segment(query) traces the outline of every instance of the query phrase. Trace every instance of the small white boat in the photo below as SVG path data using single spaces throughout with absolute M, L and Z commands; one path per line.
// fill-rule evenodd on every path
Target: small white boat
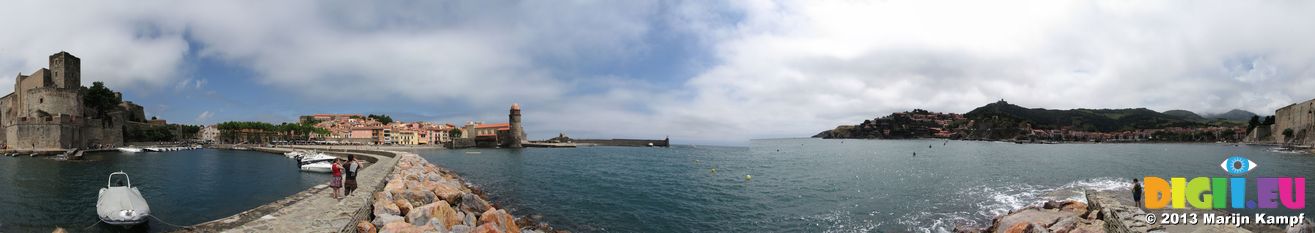
M 314 154 L 307 154 L 300 158 L 300 163 L 305 164 L 315 163 L 320 162 L 331 162 L 338 157 L 331 156 L 323 153 L 316 153 Z
M 308 153 L 301 151 L 290 151 L 292 152 L 287 152 L 283 154 L 289 158 L 294 158 L 303 157 Z
M 107 179 L 107 186 L 99 191 L 96 207 L 97 215 L 101 221 L 110 224 L 124 226 L 140 224 L 147 221 L 151 213 L 150 209 L 146 201 L 138 189 L 132 186 L 129 178 L 127 174 L 122 171 L 111 173 Z M 123 175 L 123 180 L 118 184 L 121 186 L 115 186 L 112 182 L 114 175 Z
M 160 152 L 164 150 L 162 148 L 154 147 L 147 147 L 143 148 L 144 151 L 153 152 Z
M 332 162 L 315 162 L 317 163 L 312 163 L 300 165 L 300 170 L 308 172 L 329 173 L 332 171 Z
M 128 147 L 120 147 L 116 148 L 118 151 L 132 153 L 142 152 L 143 150 L 142 148 Z

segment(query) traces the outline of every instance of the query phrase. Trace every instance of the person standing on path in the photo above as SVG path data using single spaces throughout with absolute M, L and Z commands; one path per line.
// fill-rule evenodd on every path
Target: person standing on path
M 1132 191 L 1132 197 L 1137 207 L 1140 208 L 1142 207 L 1141 202 L 1142 190 L 1143 192 L 1142 187 L 1139 183 L 1138 179 L 1133 178 L 1132 183 L 1133 184 Z
M 345 196 L 348 195 L 357 188 L 356 176 L 361 166 L 360 162 L 355 159 L 355 155 L 348 155 L 348 161 L 346 166 L 347 170 L 344 185 L 345 187 L 343 195 Z
M 331 167 L 331 171 L 332 177 L 329 185 L 333 190 L 332 198 L 340 200 L 342 195 L 339 195 L 339 191 L 342 186 L 343 188 L 343 170 L 339 159 L 334 159 Z

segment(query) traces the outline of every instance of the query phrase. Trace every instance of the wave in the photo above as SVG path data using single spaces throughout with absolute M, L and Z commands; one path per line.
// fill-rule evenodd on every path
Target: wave
M 952 232 L 956 226 L 985 227 L 996 217 L 1017 210 L 1033 206 L 1039 206 L 1050 200 L 1073 200 L 1085 203 L 1084 190 L 1088 190 L 1106 192 L 1111 191 L 1130 190 L 1129 180 L 1111 177 L 1102 177 L 1075 181 L 1059 186 L 1048 186 L 1024 184 L 988 185 L 981 185 L 969 188 L 958 193 L 960 200 L 970 203 L 977 211 L 971 212 L 936 213 L 929 212 L 911 213 L 898 219 L 900 225 L 908 226 L 910 231 L 917 232 Z

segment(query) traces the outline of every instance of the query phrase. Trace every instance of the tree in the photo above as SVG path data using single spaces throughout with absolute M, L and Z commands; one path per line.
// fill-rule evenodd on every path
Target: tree
M 1275 116 L 1267 116 L 1262 124 L 1263 125 L 1271 125 L 1275 124 Z
M 386 125 L 393 122 L 393 120 L 390 116 L 381 114 L 379 115 L 378 115 L 371 114 L 366 117 L 380 122 L 381 123 Z
M 103 83 L 98 81 L 93 83 L 92 87 L 88 88 L 83 98 L 84 105 L 92 108 L 95 112 L 95 117 L 102 119 L 102 125 L 107 124 L 109 121 L 108 113 L 118 107 L 118 105 L 122 102 L 121 97 L 115 94 L 115 92 L 107 88 Z
M 1261 123 L 1260 119 L 1258 115 L 1253 115 L 1250 119 L 1248 123 L 1247 133 L 1251 132 L 1254 128 L 1261 124 Z
M 462 134 L 461 130 L 457 129 L 453 129 L 449 131 L 449 136 L 454 139 L 457 138 L 461 138 Z

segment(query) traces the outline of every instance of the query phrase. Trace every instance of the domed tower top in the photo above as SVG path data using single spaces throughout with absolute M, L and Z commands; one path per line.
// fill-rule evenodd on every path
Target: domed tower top
M 518 103 L 513 103 L 513 105 L 511 107 L 512 110 L 520 110 L 520 107 Z

